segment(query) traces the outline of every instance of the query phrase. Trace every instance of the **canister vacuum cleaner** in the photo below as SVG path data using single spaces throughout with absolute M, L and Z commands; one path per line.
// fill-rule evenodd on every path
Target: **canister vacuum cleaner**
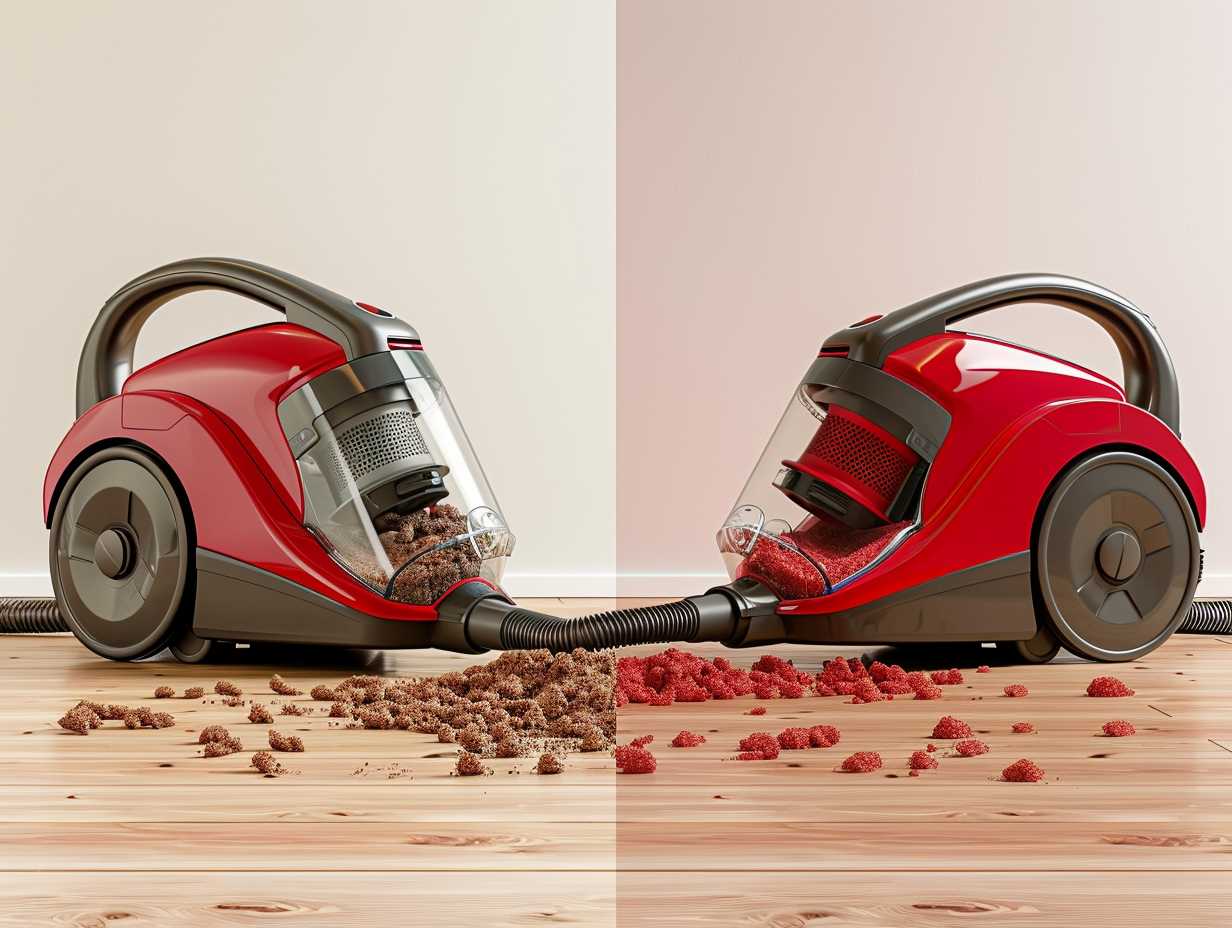
M 1092 660 L 1123 661 L 1146 655 L 1175 631 L 1232 631 L 1232 603 L 1191 601 L 1203 567 L 1199 540 L 1207 506 L 1202 478 L 1179 438 L 1179 394 L 1171 360 L 1150 318 L 1110 290 L 1054 274 L 988 279 L 852 325 L 824 341 L 717 539 L 732 582 L 678 602 L 566 619 L 517 607 L 499 585 L 515 541 L 417 332 L 390 313 L 265 266 L 231 259 L 194 259 L 157 268 L 124 286 L 104 305 L 85 343 L 78 372 L 77 419 L 53 457 L 43 486 L 54 600 L 5 600 L 0 606 L 0 632 L 71 631 L 93 652 L 117 660 L 140 659 L 166 649 L 188 663 L 223 656 L 234 643 L 277 642 L 367 648 L 439 647 L 473 654 L 491 648 L 595 649 L 643 643 L 717 641 L 736 647 L 773 643 L 882 644 L 995 641 L 1013 660 L 1047 662 L 1061 646 Z M 1050 302 L 1090 316 L 1114 339 L 1124 364 L 1124 387 L 1077 365 L 994 339 L 947 329 L 968 317 L 1021 302 Z M 286 318 L 216 338 L 132 371 L 135 340 L 151 313 L 176 297 L 202 288 L 229 291 L 268 305 Z

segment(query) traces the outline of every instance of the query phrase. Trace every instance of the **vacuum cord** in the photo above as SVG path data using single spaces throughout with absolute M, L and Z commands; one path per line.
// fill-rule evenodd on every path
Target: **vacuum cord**
M 558 653 L 578 648 L 598 650 L 630 645 L 727 639 L 736 616 L 732 601 L 722 594 L 712 593 L 661 605 L 609 611 L 570 620 L 513 606 L 496 599 L 477 602 L 470 617 L 470 632 L 480 646 L 505 650 L 546 648 Z M 0 598 L 0 634 L 29 634 L 70 631 L 58 610 L 54 598 Z M 1232 634 L 1232 600 L 1195 600 L 1177 632 L 1200 634 Z

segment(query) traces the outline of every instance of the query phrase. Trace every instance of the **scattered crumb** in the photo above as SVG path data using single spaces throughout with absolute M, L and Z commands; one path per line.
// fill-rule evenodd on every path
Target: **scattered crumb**
M 556 755 L 549 753 L 544 753 L 539 758 L 535 769 L 537 774 L 544 775 L 551 775 L 560 774 L 563 769 L 563 765 L 560 759 Z
M 275 673 L 269 681 L 269 688 L 276 694 L 286 696 L 296 696 L 303 695 L 303 691 L 295 687 L 281 677 L 279 674 Z
M 843 772 L 866 773 L 873 772 L 882 768 L 882 759 L 879 753 L 863 751 L 852 754 L 843 761 L 840 768 Z
M 987 744 L 977 739 L 961 740 L 956 744 L 955 749 L 960 756 L 967 757 L 977 756 L 987 753 L 989 749 Z
M 1043 779 L 1046 772 L 1031 760 L 1023 758 L 1006 767 L 1002 772 L 1002 780 L 1010 782 L 1037 782 Z
M 672 747 L 681 748 L 689 748 L 698 746 L 706 742 L 705 736 L 686 730 L 682 730 L 672 739 L 671 743 Z
M 932 737 L 940 739 L 957 739 L 970 738 L 973 734 L 972 730 L 967 723 L 952 716 L 946 715 L 938 721 L 932 733 Z
M 258 724 L 269 724 L 273 722 L 273 717 L 268 708 L 261 704 L 254 703 L 251 707 L 248 715 L 248 719 L 251 723 Z
M 268 733 L 268 742 L 271 749 L 275 751 L 286 752 L 304 752 L 304 747 L 303 741 L 297 736 L 281 733 L 271 728 Z
M 1087 696 L 1098 697 L 1124 697 L 1133 696 L 1135 691 L 1122 681 L 1112 676 L 1101 676 L 1093 679 L 1086 690 Z

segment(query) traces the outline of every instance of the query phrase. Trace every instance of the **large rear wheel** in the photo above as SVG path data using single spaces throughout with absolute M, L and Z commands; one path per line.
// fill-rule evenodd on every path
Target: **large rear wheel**
M 159 464 L 138 448 L 117 446 L 94 453 L 74 470 L 60 494 L 53 515 L 50 540 L 50 572 L 58 607 L 76 637 L 95 653 L 114 660 L 133 660 L 153 655 L 168 645 L 177 629 L 191 624 L 192 598 L 185 595 L 194 565 L 188 518 L 175 489 Z
M 1198 581 L 1200 548 L 1195 517 L 1182 489 L 1164 468 L 1146 456 L 1125 450 L 1098 453 L 1073 465 L 1054 486 L 1041 515 L 1033 548 L 1033 566 L 1041 621 L 1068 650 L 1093 661 L 1132 661 L 1152 651 L 1170 636 L 1186 617 Z

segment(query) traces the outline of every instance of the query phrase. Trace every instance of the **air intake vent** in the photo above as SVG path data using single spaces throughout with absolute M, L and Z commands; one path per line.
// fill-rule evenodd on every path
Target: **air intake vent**
M 338 434 L 338 445 L 357 483 L 366 475 L 396 461 L 428 454 L 429 450 L 415 422 L 413 413 L 407 408 L 395 408 L 365 420 Z

